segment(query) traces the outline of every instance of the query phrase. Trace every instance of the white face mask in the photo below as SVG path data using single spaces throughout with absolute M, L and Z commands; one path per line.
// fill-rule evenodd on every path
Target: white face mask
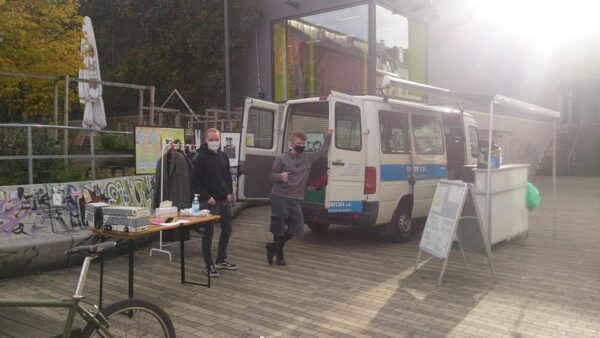
M 217 152 L 220 146 L 220 142 L 218 141 L 209 141 L 211 142 L 207 142 L 207 143 L 209 150 L 214 151 L 212 152 Z

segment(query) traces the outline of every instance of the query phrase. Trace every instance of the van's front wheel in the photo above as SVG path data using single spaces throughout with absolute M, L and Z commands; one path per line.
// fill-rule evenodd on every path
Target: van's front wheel
M 330 225 L 331 224 L 326 223 L 308 222 L 307 225 L 312 231 L 318 233 L 322 233 L 327 231 Z
M 411 215 L 408 208 L 402 207 L 398 207 L 394 213 L 388 228 L 389 239 L 394 242 L 405 242 L 409 240 L 411 236 L 412 222 Z

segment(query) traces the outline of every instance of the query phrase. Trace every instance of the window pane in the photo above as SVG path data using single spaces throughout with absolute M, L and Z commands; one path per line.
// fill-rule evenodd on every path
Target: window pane
M 286 140 L 285 145 L 289 144 L 289 140 L 293 131 L 303 131 L 307 134 L 306 152 L 317 151 L 324 143 L 326 134 L 329 128 L 328 113 L 328 102 L 319 102 L 317 103 L 306 103 L 290 105 L 289 108 L 289 114 L 286 132 Z
M 477 128 L 473 126 L 469 126 L 468 131 L 469 131 L 469 135 L 471 150 L 471 156 L 475 158 L 479 157 L 478 156 L 479 150 L 479 139 L 478 130 Z
M 415 147 L 415 151 L 420 154 L 444 154 L 443 137 L 444 133 L 442 127 L 441 121 L 438 117 L 418 115 L 413 115 L 412 118 L 414 134 Z
M 274 90 L 276 100 L 280 100 L 328 94 L 331 90 L 350 91 L 360 91 L 366 89 L 368 38 L 368 5 L 365 4 L 313 15 L 279 21 L 273 25 Z
M 388 111 L 380 111 L 379 115 L 381 142 L 381 148 L 383 153 L 408 153 L 410 150 L 409 123 L 408 122 L 408 114 Z
M 252 107 L 249 111 L 246 143 L 246 147 L 257 148 L 271 149 L 273 145 L 273 140 L 274 112 Z
M 360 111 L 358 107 L 338 102 L 335 106 L 335 140 L 336 148 L 357 151 L 361 151 L 361 134 Z
M 425 25 L 421 23 L 394 12 L 384 7 L 377 5 L 376 10 L 376 71 L 377 85 L 380 85 L 384 75 L 390 75 L 404 79 L 424 83 L 426 83 L 426 45 L 427 37 Z M 395 89 L 391 89 L 389 95 L 397 97 L 406 97 L 413 99 L 421 100 L 423 97 L 416 95 L 411 95 L 405 90 Z

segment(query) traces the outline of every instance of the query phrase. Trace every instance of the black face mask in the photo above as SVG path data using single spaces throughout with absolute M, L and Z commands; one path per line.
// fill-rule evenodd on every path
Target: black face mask
M 295 145 L 294 147 L 294 151 L 299 154 L 304 152 L 305 148 L 305 146 L 303 146 Z

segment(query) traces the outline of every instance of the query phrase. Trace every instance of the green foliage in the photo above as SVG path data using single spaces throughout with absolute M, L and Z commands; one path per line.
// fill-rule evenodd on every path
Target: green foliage
M 100 141 L 102 148 L 106 150 L 121 151 L 133 150 L 133 145 L 125 139 L 116 135 L 112 134 L 100 134 Z
M 63 160 L 58 160 L 47 159 L 43 160 L 33 160 L 33 175 L 34 183 L 56 183 L 87 180 L 86 170 L 72 165 L 66 165 Z M 2 161 L 2 167 L 0 167 L 0 186 L 9 185 L 28 184 L 27 165 L 27 161 Z M 33 138 L 33 153 L 37 155 L 54 155 L 59 153 L 62 149 L 59 140 L 55 138 L 41 137 Z
M 0 45 L 0 70 L 14 72 L 26 72 L 30 73 L 70 75 L 75 74 L 82 61 L 79 55 L 82 19 L 77 13 L 79 5 L 76 0 L 0 0 L 0 29 L 4 40 Z M 7 77 L 0 77 L 0 122 L 19 122 L 24 118 L 43 115 L 52 115 L 52 100 L 54 92 L 54 82 L 46 80 L 36 80 Z
M 157 101 L 167 97 L 173 89 L 178 89 L 195 111 L 201 111 L 205 108 L 223 106 L 225 93 L 223 7 L 223 1 L 173 0 L 82 0 L 80 14 L 91 16 L 94 26 L 103 77 L 114 81 L 157 85 Z M 231 0 L 229 14 L 232 93 L 243 85 L 243 78 L 240 74 L 242 61 L 246 58 L 247 43 L 254 41 L 254 35 L 249 31 L 257 16 L 257 1 Z M 104 91 L 105 102 L 111 102 L 112 111 L 135 111 L 136 100 L 124 91 Z

